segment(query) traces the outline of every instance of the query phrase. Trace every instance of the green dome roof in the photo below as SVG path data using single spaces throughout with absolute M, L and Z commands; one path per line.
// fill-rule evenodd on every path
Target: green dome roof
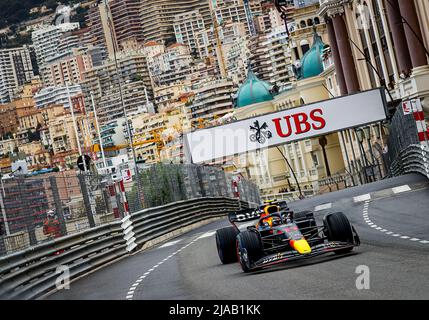
M 249 69 L 246 79 L 239 89 L 237 95 L 237 101 L 236 106 L 238 108 L 250 105 L 267 101 L 273 100 L 273 95 L 270 91 L 271 87 L 272 87 L 268 82 L 258 79 L 254 73 Z
M 300 79 L 304 79 L 320 75 L 323 71 L 323 66 L 322 55 L 325 45 L 322 40 L 320 36 L 315 32 L 314 34 L 314 38 L 312 47 L 305 54 L 302 59 L 301 75 Z

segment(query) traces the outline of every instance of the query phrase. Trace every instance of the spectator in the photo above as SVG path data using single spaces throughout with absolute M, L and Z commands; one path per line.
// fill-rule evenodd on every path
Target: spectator
M 47 217 L 43 224 L 43 233 L 50 239 L 57 238 L 61 236 L 61 230 L 59 221 L 55 214 L 54 210 L 49 210 L 47 213 Z

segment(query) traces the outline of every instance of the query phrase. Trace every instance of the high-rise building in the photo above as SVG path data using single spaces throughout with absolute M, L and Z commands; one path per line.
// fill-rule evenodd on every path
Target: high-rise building
M 0 49 L 0 103 L 6 103 L 12 100 L 17 89 L 21 86 L 30 81 L 34 76 L 29 47 L 25 46 L 20 48 L 4 49 Z
M 67 83 L 79 84 L 84 78 L 84 72 L 92 68 L 92 60 L 91 55 L 86 52 L 83 48 L 74 48 L 71 52 L 67 52 L 61 55 L 54 57 L 54 59 L 48 59 L 44 65 L 40 69 L 43 81 L 45 85 L 50 86 L 64 85 Z
M 68 32 L 79 28 L 79 23 L 64 23 L 59 25 L 45 25 L 36 30 L 32 32 L 32 38 L 33 44 L 35 48 L 37 60 L 39 66 L 46 63 L 47 59 L 53 57 L 66 50 L 77 45 L 76 39 L 74 37 L 69 43 L 67 38 L 62 37 L 63 34 Z
M 149 68 L 154 84 L 160 86 L 176 83 L 186 79 L 191 71 L 192 58 L 186 45 L 181 43 L 175 43 L 166 48 L 164 52 L 159 54 L 148 60 L 149 62 Z
M 188 106 L 191 116 L 192 125 L 197 126 L 202 123 L 207 123 L 223 116 L 233 110 L 233 95 L 236 89 L 233 82 L 228 80 L 216 80 L 214 81 L 205 81 L 194 87 L 195 98 L 192 103 Z
M 88 30 L 86 34 L 87 42 L 93 45 L 104 49 L 105 52 L 109 55 L 113 54 L 113 44 L 116 43 L 116 36 L 113 28 L 112 33 L 109 29 L 106 7 L 103 3 L 94 2 L 88 10 L 85 17 L 85 20 Z
M 118 72 L 117 74 L 115 62 L 111 60 L 106 61 L 102 66 L 92 68 L 84 73 L 85 80 L 82 83 L 82 87 L 85 98 L 86 105 L 91 106 L 91 93 L 93 94 L 99 118 L 101 123 L 116 119 L 124 116 L 122 102 L 119 89 L 121 88 L 124 102 L 127 113 L 150 107 L 153 100 L 153 95 L 152 82 L 149 73 L 146 56 L 140 52 L 130 52 L 126 54 L 118 55 L 117 59 L 118 65 Z
M 175 33 L 173 25 L 176 15 L 196 10 L 200 13 L 206 27 L 212 25 L 211 19 L 211 15 L 209 7 L 209 0 L 143 0 L 141 8 L 141 18 L 144 37 L 146 41 L 153 40 L 159 41 L 161 42 L 170 41 L 175 38 Z
M 182 43 L 188 45 L 190 52 L 194 54 L 198 54 L 197 43 L 197 33 L 205 30 L 205 26 L 204 19 L 201 13 L 197 10 L 194 10 L 179 14 L 175 16 L 173 26 L 176 39 L 177 43 Z
M 82 91 L 80 85 L 77 84 L 73 85 L 69 85 L 67 93 L 67 86 L 60 86 L 48 87 L 41 89 L 38 93 L 34 95 L 34 99 L 36 103 L 36 107 L 40 109 L 45 108 L 51 105 L 58 105 L 60 104 L 64 106 L 64 108 L 69 108 L 70 106 L 68 95 L 68 92 L 72 98 L 72 104 L 74 105 L 74 109 L 80 109 L 83 103 L 82 98 Z
M 112 17 L 113 26 L 115 31 L 116 36 L 116 40 L 119 46 L 119 49 L 123 49 L 122 43 L 127 41 L 131 39 L 137 42 L 142 44 L 144 41 L 144 36 L 142 26 L 142 22 L 140 19 L 140 9 L 142 5 L 142 1 L 138 0 L 111 0 L 109 4 Z
M 243 0 L 215 0 L 210 2 L 211 11 L 212 11 L 218 25 L 228 22 L 242 22 L 245 24 L 248 35 L 252 35 L 252 29 L 253 19 L 251 20 L 252 16 L 261 12 L 262 8 L 259 0 L 248 0 L 248 5 L 247 9 Z
M 252 68 L 256 74 L 260 79 L 264 80 L 283 88 L 290 86 L 294 78 L 292 66 L 292 59 L 290 50 L 288 46 L 288 36 L 284 25 L 273 29 L 268 34 L 259 35 L 251 45 L 251 49 L 252 55 L 250 59 Z

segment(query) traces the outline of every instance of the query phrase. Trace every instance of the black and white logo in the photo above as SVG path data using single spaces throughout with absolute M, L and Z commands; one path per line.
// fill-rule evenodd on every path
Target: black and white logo
M 272 138 L 272 132 L 268 130 L 268 126 L 266 122 L 265 122 L 261 125 L 260 125 L 258 120 L 257 120 L 250 126 L 250 130 L 255 132 L 250 135 L 250 138 L 251 142 L 256 142 L 256 141 L 261 144 L 265 144 L 266 140 Z

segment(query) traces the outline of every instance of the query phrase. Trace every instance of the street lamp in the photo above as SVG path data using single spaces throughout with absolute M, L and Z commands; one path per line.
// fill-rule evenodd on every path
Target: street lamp
M 327 177 L 331 177 L 331 173 L 327 157 L 326 148 L 325 148 L 327 144 L 327 140 L 326 136 L 323 136 L 319 138 L 319 143 L 322 148 L 323 155 L 325 164 Z
M 286 156 L 284 154 L 279 147 L 276 147 L 279 152 L 284 159 L 288 166 L 292 174 L 297 185 L 298 189 L 300 195 L 299 196 L 300 199 L 304 199 L 305 197 L 302 192 L 302 190 L 298 180 L 296 176 L 295 172 L 292 167 Z M 288 178 L 289 187 L 290 187 L 290 183 Z
M 363 128 L 365 135 L 371 156 L 372 160 L 371 169 L 372 175 L 375 181 L 376 179 L 374 171 L 374 167 L 376 163 L 380 171 L 380 167 L 378 161 L 375 157 L 373 151 L 371 140 L 372 136 L 371 131 L 371 126 L 367 126 Z
M 357 137 L 359 145 L 359 149 L 361 158 L 361 162 L 363 163 L 365 177 L 365 181 L 366 183 L 370 182 L 367 174 L 366 169 L 368 165 L 368 162 L 365 154 L 363 149 L 364 133 L 362 129 L 360 127 L 359 129 L 355 129 L 355 133 Z

